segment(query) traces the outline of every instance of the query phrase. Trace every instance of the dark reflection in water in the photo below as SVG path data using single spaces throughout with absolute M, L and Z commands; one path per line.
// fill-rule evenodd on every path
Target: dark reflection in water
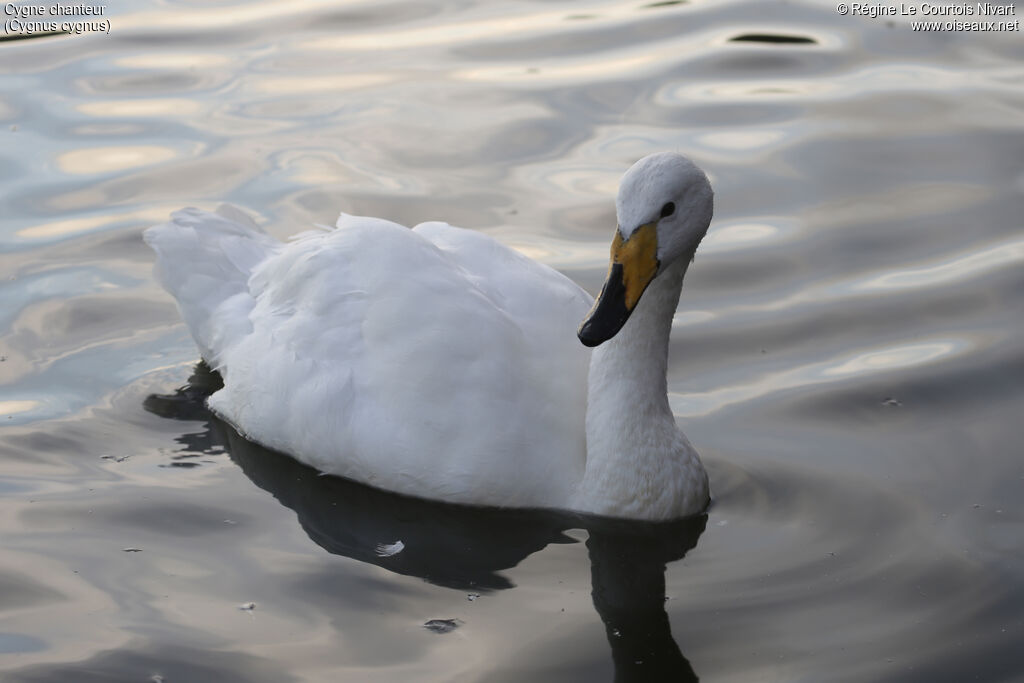
M 665 564 L 682 559 L 696 544 L 706 525 L 706 516 L 664 523 L 642 523 L 552 511 L 503 509 L 454 505 L 394 494 L 335 476 L 323 475 L 288 456 L 249 441 L 205 409 L 204 398 L 220 386 L 220 377 L 199 363 L 188 385 L 169 395 L 151 395 L 143 402 L 146 410 L 170 419 L 205 420 L 205 430 L 178 438 L 187 449 L 216 454 L 223 446 L 250 480 L 293 511 L 308 537 L 327 551 L 449 588 L 483 592 L 514 588 L 501 573 L 552 543 L 576 543 L 565 530 L 585 528 L 591 569 L 593 603 L 604 624 L 615 668 L 615 682 L 694 681 L 699 680 L 673 637 L 666 609 Z M 391 555 L 388 547 L 401 540 L 402 549 Z
M 818 42 L 811 38 L 803 36 L 780 34 L 752 33 L 747 33 L 730 38 L 729 42 L 747 42 L 777 44 L 814 44 Z
M 666 610 L 665 563 L 682 558 L 696 543 L 706 524 L 706 515 L 635 533 L 639 530 L 630 525 L 616 529 L 591 526 L 587 546 L 591 562 L 592 594 L 594 605 L 604 622 L 615 665 L 615 681 L 698 681 L 697 676 L 672 636 Z
M 1 42 L 47 38 L 49 37 L 65 35 L 69 35 L 69 32 L 65 31 L 41 31 L 37 32 L 24 34 L 16 33 L 0 35 L 0 42 Z
M 300 680 L 286 672 L 273 662 L 263 658 L 228 652 L 219 652 L 207 649 L 176 647 L 161 647 L 152 649 L 126 649 L 102 652 L 86 661 L 51 667 L 43 667 L 14 674 L 3 679 L 8 683 L 170 683 L 178 681 L 190 683 L 292 683 Z
M 656 2 L 643 5 L 641 9 L 654 9 L 664 7 L 668 7 L 683 4 L 685 3 L 685 0 L 665 0 Z

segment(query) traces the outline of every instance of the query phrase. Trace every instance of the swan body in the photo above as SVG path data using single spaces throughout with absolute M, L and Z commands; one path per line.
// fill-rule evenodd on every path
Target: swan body
M 685 271 L 711 219 L 711 189 L 704 174 L 684 157 L 666 152 L 641 159 L 624 177 L 617 203 L 618 223 L 608 280 L 597 302 L 569 279 L 482 234 L 431 221 L 409 229 L 382 219 L 342 215 L 335 228 L 304 232 L 284 244 L 264 233 L 242 212 L 224 205 L 215 213 L 186 208 L 144 234 L 157 254 L 156 276 L 175 299 L 204 360 L 223 375 L 224 387 L 209 397 L 209 406 L 253 441 L 286 453 L 322 471 L 409 495 L 468 504 L 565 509 L 617 517 L 659 520 L 699 513 L 708 504 L 708 478 L 695 451 L 676 426 L 667 399 L 667 342 Z

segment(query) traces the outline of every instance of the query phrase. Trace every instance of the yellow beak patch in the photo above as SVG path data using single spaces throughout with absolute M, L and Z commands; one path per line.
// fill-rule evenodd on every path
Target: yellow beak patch
M 632 311 L 659 268 L 657 257 L 657 222 L 652 222 L 640 226 L 625 242 L 617 229 L 611 248 L 611 259 L 610 268 L 617 264 L 621 264 L 623 282 L 625 290 L 625 305 L 628 311 Z
M 608 274 L 601 292 L 577 332 L 580 342 L 589 347 L 594 347 L 613 337 L 621 330 L 647 287 L 658 272 L 656 221 L 640 226 L 627 240 L 623 240 L 621 233 L 617 230 L 613 241 Z

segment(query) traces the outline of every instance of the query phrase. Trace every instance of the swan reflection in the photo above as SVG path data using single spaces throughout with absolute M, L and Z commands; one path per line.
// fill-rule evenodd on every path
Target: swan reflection
M 296 460 L 248 441 L 205 409 L 204 397 L 218 388 L 219 377 L 200 363 L 188 384 L 171 395 L 150 395 L 145 402 L 146 410 L 167 418 L 206 422 L 203 431 L 178 437 L 189 452 L 211 454 L 226 451 L 249 479 L 296 513 L 300 525 L 311 540 L 329 552 L 452 589 L 485 593 L 514 587 L 502 573 L 549 544 L 578 542 L 564 532 L 570 529 L 585 529 L 591 568 L 593 603 L 605 626 L 615 668 L 615 682 L 692 681 L 699 680 L 673 638 L 665 605 L 665 564 L 681 559 L 696 543 L 705 526 L 706 516 L 666 523 L 623 521 L 555 511 L 507 510 L 440 503 L 399 495 L 333 476 L 325 476 Z

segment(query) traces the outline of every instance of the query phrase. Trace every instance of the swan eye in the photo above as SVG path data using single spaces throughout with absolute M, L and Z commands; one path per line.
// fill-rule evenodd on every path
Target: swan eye
M 672 215 L 675 211 L 675 204 L 672 202 L 668 202 L 662 207 L 660 215 L 661 218 L 665 218 Z

